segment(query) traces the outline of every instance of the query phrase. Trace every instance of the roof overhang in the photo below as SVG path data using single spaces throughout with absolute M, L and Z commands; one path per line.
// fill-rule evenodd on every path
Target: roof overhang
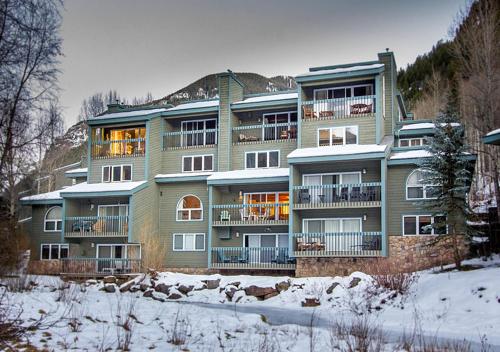
M 225 179 L 207 180 L 207 185 L 230 185 L 251 184 L 259 184 L 280 183 L 289 182 L 289 176 L 273 176 L 271 177 L 251 178 Z
M 89 191 L 83 190 L 78 190 L 76 191 L 71 189 L 71 188 L 75 189 L 78 185 L 70 187 L 66 190 L 62 190 L 60 194 L 64 199 L 68 199 L 96 197 L 96 198 L 101 197 L 127 196 L 130 196 L 139 191 L 147 187 L 148 185 L 147 181 L 144 181 L 132 189 L 116 190 L 104 190 L 100 191 L 90 190 Z
M 161 116 L 162 112 L 157 112 L 149 114 L 138 116 L 124 117 L 120 117 L 106 118 L 105 115 L 87 120 L 88 125 L 91 126 L 111 124 L 116 124 L 144 122 L 144 123 L 154 118 Z
M 376 75 L 384 72 L 384 67 L 379 67 L 377 68 L 372 68 L 362 69 L 354 71 L 350 71 L 337 73 L 330 73 L 309 75 L 297 76 L 296 75 L 295 79 L 297 83 L 303 83 L 328 80 L 333 80 L 345 78 L 351 78 L 363 76 Z
M 249 103 L 242 102 L 235 104 L 236 103 L 231 104 L 231 110 L 234 111 L 262 110 L 272 108 L 296 108 L 298 99 L 294 98 L 295 99 L 272 100 L 268 101 L 254 102 L 247 102 Z
M 168 111 L 164 112 L 160 115 L 167 118 L 172 118 L 181 117 L 201 115 L 217 114 L 219 110 L 219 106 L 212 106 L 208 107 L 204 107 L 188 109 L 183 109 Z
M 358 160 L 377 159 L 382 159 L 386 157 L 387 153 L 385 152 L 372 152 L 368 153 L 364 153 L 343 155 L 332 155 L 316 156 L 294 157 L 288 157 L 288 164 L 297 164 L 318 163 L 340 161 Z
M 387 164 L 391 166 L 394 165 L 419 165 L 421 162 L 423 157 L 418 157 L 420 158 L 412 158 L 390 159 L 388 160 Z M 466 156 L 466 160 L 467 159 L 471 161 L 476 161 L 477 157 L 476 155 L 472 154 Z
M 62 205 L 63 201 L 62 197 L 61 199 L 49 199 L 29 200 L 19 200 L 19 203 L 22 205 Z
M 500 145 L 500 130 L 499 132 L 487 135 L 482 138 L 482 142 L 486 144 L 496 145 Z
M 159 175 L 155 176 L 155 182 L 159 184 L 163 184 L 185 182 L 206 182 L 207 178 L 211 175 L 210 174 L 202 175 L 190 175 L 188 174 L 180 176 L 178 175 L 171 175 L 165 174 L 167 175 Z

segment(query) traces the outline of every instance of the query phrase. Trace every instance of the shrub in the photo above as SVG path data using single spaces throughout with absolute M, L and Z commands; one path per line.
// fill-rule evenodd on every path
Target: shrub
M 412 271 L 407 272 L 400 269 L 394 262 L 388 261 L 379 261 L 370 268 L 371 273 L 376 287 L 388 290 L 404 296 L 409 291 L 411 287 L 418 279 L 418 275 L 416 272 Z

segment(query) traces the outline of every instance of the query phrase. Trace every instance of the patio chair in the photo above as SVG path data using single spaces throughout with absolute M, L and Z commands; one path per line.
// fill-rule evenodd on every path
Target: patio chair
M 351 193 L 350 196 L 350 201 L 360 201 L 361 199 L 361 192 L 360 187 L 356 186 L 357 187 L 352 187 Z
M 230 221 L 231 219 L 231 215 L 230 217 L 229 211 L 225 210 L 224 210 L 222 211 L 221 211 L 220 215 L 220 219 L 221 223 L 223 221 Z
M 309 193 L 309 189 L 301 189 L 299 192 L 299 196 L 298 196 L 300 205 L 301 204 L 310 203 L 311 197 Z
M 341 188 L 340 200 L 343 201 L 347 201 L 349 197 L 349 191 L 347 187 L 342 187 L 344 188 Z
M 230 258 L 226 257 L 221 249 L 219 249 L 216 251 L 217 259 L 217 263 L 230 263 Z
M 248 263 L 248 259 L 249 255 L 248 250 L 247 248 L 242 248 L 241 253 L 238 257 L 237 259 L 238 263 Z
M 365 104 L 359 103 L 361 104 L 353 104 L 350 106 L 350 110 L 351 114 L 364 114 L 371 113 L 372 111 L 372 104 Z
M 240 216 L 241 221 L 248 221 L 249 219 L 249 215 L 245 214 L 245 210 L 244 208 L 240 208 L 239 210 Z
M 303 119 L 313 119 L 317 117 L 314 111 L 313 106 L 303 106 Z
M 286 248 L 277 248 L 277 253 L 275 257 L 271 260 L 272 263 L 281 264 L 286 264 L 288 259 Z

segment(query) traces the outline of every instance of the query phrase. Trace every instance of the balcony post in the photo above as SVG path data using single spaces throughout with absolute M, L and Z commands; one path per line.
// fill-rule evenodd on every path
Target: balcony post
M 301 83 L 297 83 L 297 95 L 298 99 L 297 114 L 297 148 L 301 148 L 301 134 L 302 114 L 302 88 Z M 289 203 L 292 204 L 292 202 Z
M 65 242 L 65 224 L 66 220 L 65 209 L 65 205 L 66 201 L 63 197 L 62 206 L 62 211 L 61 218 L 62 222 L 61 227 L 61 239 L 60 237 L 61 242 Z
M 288 246 L 289 256 L 293 258 L 293 232 L 294 234 L 293 227 L 293 219 L 294 197 L 294 188 L 293 190 L 294 182 L 293 176 L 294 174 L 295 167 L 292 163 L 289 166 L 289 210 L 288 219 L 289 223 L 288 228 Z M 300 125 L 300 118 L 298 122 Z M 299 97 L 300 95 L 300 89 L 299 91 Z
M 381 142 L 383 133 L 382 132 L 383 128 L 382 113 L 382 104 L 385 104 L 384 103 L 381 98 L 382 96 L 381 92 L 382 88 L 381 78 L 381 74 L 377 74 L 375 78 L 375 89 L 376 97 L 375 101 L 376 129 L 376 142 L 377 144 Z
M 388 245 L 387 222 L 387 165 L 387 161 L 385 158 L 381 160 L 381 230 L 382 242 L 382 256 L 387 257 L 388 255 Z
M 133 203 L 133 195 L 130 195 L 129 198 L 128 217 L 127 223 L 128 229 L 128 241 L 129 243 L 132 242 L 132 233 L 133 233 L 132 229 L 133 225 L 133 208 L 134 210 Z
M 212 266 L 212 229 L 213 224 L 212 223 L 212 215 L 213 211 L 212 207 L 213 197 L 213 187 L 212 185 L 208 185 L 208 201 L 209 205 L 208 210 L 209 210 L 208 215 L 208 229 L 207 250 L 207 267 L 210 269 Z

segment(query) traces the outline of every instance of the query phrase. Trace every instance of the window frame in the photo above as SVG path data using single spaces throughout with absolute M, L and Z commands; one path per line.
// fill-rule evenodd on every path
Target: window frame
M 49 260 L 58 260 L 62 259 L 61 256 L 61 247 L 63 247 L 67 249 L 67 251 L 68 255 L 64 258 L 69 258 L 69 244 L 59 243 L 41 243 L 40 246 L 40 260 L 42 261 Z M 53 259 L 52 256 L 52 247 L 54 246 L 58 246 L 58 257 L 57 259 Z M 49 246 L 49 258 L 43 258 L 43 247 L 45 246 Z
M 427 188 L 440 187 L 440 185 L 432 184 L 428 184 L 414 185 L 408 186 L 408 182 L 411 176 L 415 173 L 420 171 L 420 172 L 424 171 L 425 172 L 432 172 L 432 171 L 420 169 L 415 169 L 407 176 L 405 184 L 405 192 L 406 200 L 410 201 L 419 200 L 426 200 L 437 199 L 437 197 L 428 197 L 427 194 Z M 423 187 L 422 188 L 423 197 L 414 197 L 410 198 L 408 192 L 408 188 L 410 187 L 415 188 L 419 187 Z
M 309 232 L 305 232 L 305 225 L 307 221 L 316 221 L 335 220 L 339 220 L 340 222 L 340 228 L 341 228 L 339 233 L 344 233 L 343 226 L 344 228 L 343 221 L 346 220 L 358 220 L 360 225 L 360 233 L 364 232 L 363 231 L 363 218 L 361 217 L 335 217 L 333 218 L 308 218 L 302 219 L 302 229 L 303 233 L 309 234 Z M 324 233 L 328 233 L 326 232 L 321 232 Z M 309 231 L 308 228 L 307 231 Z
M 357 174 L 359 175 L 360 184 L 364 182 L 363 181 L 362 176 L 363 176 L 362 171 L 344 171 L 342 172 L 335 172 L 321 173 L 303 174 L 302 177 L 302 185 L 305 186 L 305 179 L 306 177 L 317 176 L 321 176 L 321 182 L 320 185 L 323 185 L 323 178 L 322 176 L 337 176 L 341 179 L 340 183 L 337 184 L 340 185 L 344 184 L 342 181 L 344 175 L 348 175 Z
M 101 182 L 104 183 L 109 183 L 128 182 L 132 182 L 133 178 L 133 165 L 131 164 L 119 164 L 117 165 L 103 165 L 101 168 Z M 120 180 L 118 181 L 114 181 L 113 178 L 113 170 L 116 168 L 120 168 Z M 130 179 L 125 181 L 124 176 L 124 168 L 126 167 L 130 167 Z M 105 169 L 108 168 L 108 172 L 107 173 L 108 177 L 108 181 L 105 181 Z
M 207 119 L 198 119 L 181 121 L 181 133 L 188 132 L 198 131 L 203 134 L 203 144 L 189 145 L 184 145 L 184 140 L 185 139 L 181 138 L 181 146 L 187 146 L 191 147 L 196 146 L 210 146 L 213 144 L 207 144 L 207 131 L 215 130 L 215 140 L 213 145 L 218 145 L 218 132 L 217 134 L 218 126 L 218 118 L 209 118 Z M 195 130 L 187 130 L 186 125 L 192 123 L 198 123 L 203 122 L 203 129 Z M 207 122 L 214 121 L 215 123 L 215 128 L 207 128 Z
M 175 252 L 205 252 L 206 250 L 206 235 L 207 234 L 199 232 L 201 233 L 173 233 L 172 236 L 172 250 Z M 196 237 L 201 235 L 202 237 L 203 235 L 203 249 L 196 249 Z M 193 240 L 193 249 L 186 249 L 186 238 L 190 236 L 192 236 Z M 182 236 L 182 249 L 176 249 L 175 246 L 176 241 L 175 240 L 176 236 Z
M 182 173 L 192 173 L 197 172 L 214 171 L 214 154 L 199 154 L 195 155 L 190 155 L 182 156 L 182 162 L 181 167 Z M 202 170 L 194 170 L 194 158 L 196 158 L 197 157 L 201 157 L 202 159 Z M 191 171 L 188 171 L 184 170 L 184 162 L 186 158 L 191 158 Z M 212 159 L 212 165 L 211 169 L 205 169 L 205 157 L 211 157 Z
M 431 233 L 427 234 L 422 234 L 418 233 L 414 234 L 406 234 L 405 231 L 405 218 L 416 218 L 416 231 L 420 231 L 420 217 L 430 217 L 431 219 L 431 224 L 432 226 L 435 222 L 435 217 L 444 217 L 446 216 L 442 215 L 420 214 L 404 214 L 406 215 L 402 215 L 402 221 L 401 223 L 402 227 L 402 231 L 401 232 L 403 236 L 432 236 L 447 235 L 449 230 L 448 225 L 447 223 L 446 226 L 446 232 L 443 234 L 435 233 L 436 228 L 432 227 L 431 229 Z
M 421 147 L 426 145 L 425 141 L 425 137 L 420 137 L 418 138 L 400 138 L 398 144 L 399 147 L 402 148 Z M 401 143 L 403 141 L 408 141 L 409 145 L 407 146 L 402 146 Z M 420 144 L 418 145 L 411 145 L 412 141 L 419 141 Z
M 358 145 L 359 143 L 359 126 L 357 125 L 350 125 L 348 126 L 339 126 L 321 127 L 317 129 L 317 147 L 339 146 L 352 145 Z M 343 143 L 341 144 L 332 145 L 332 130 L 334 129 L 342 129 L 343 133 L 342 132 Z M 356 132 L 356 143 L 354 143 L 346 144 L 346 132 L 347 128 L 354 128 Z M 322 131 L 323 130 L 328 130 L 329 136 L 329 145 L 326 145 L 320 146 L 320 131 Z
M 55 232 L 61 232 L 62 230 L 62 214 L 62 206 L 58 205 L 56 205 L 49 208 L 48 209 L 45 213 L 44 218 L 44 232 L 54 233 Z M 47 220 L 47 216 L 51 210 L 55 209 L 56 208 L 60 208 L 61 212 L 61 219 L 51 219 Z M 47 223 L 49 222 L 54 222 L 55 224 L 54 230 L 47 230 Z M 57 223 L 60 222 L 61 224 L 61 226 L 59 230 L 57 228 Z
M 187 194 L 183 196 L 182 196 L 177 203 L 176 208 L 176 220 L 177 222 L 198 221 L 203 221 L 204 218 L 203 203 L 199 197 L 193 194 Z M 192 196 L 197 198 L 199 200 L 200 204 L 200 208 L 181 208 L 183 199 L 188 196 Z M 189 219 L 183 219 L 179 217 L 179 211 L 188 211 L 189 217 Z M 194 211 L 200 211 L 200 219 L 193 219 L 192 216 L 192 212 Z
M 372 94 L 370 95 L 364 95 L 367 96 L 374 96 L 375 94 L 374 84 L 370 83 L 362 83 L 364 84 L 349 85 L 334 87 L 322 88 L 314 89 L 313 92 L 313 97 L 314 101 L 328 100 L 339 99 L 355 99 L 354 92 L 354 88 L 365 87 L 371 87 Z M 317 93 L 317 92 L 326 91 L 327 93 L 327 98 L 329 94 L 328 91 L 338 90 L 336 89 L 342 89 L 347 90 L 348 88 L 351 92 L 351 96 L 350 97 L 338 98 L 316 99 Z M 333 92 L 332 95 L 333 97 Z M 356 96 L 359 97 L 361 96 Z
M 280 166 L 280 161 L 281 155 L 280 150 L 265 150 L 261 151 L 253 151 L 245 152 L 244 162 L 245 170 L 266 169 L 270 169 L 279 168 Z M 266 153 L 267 155 L 266 162 L 267 166 L 265 167 L 259 167 L 258 164 L 258 154 L 261 153 Z M 276 166 L 269 166 L 270 162 L 270 153 L 274 153 L 272 152 L 277 152 L 278 154 L 278 165 Z M 255 160 L 255 167 L 251 168 L 247 167 L 247 158 L 249 154 L 254 154 Z

